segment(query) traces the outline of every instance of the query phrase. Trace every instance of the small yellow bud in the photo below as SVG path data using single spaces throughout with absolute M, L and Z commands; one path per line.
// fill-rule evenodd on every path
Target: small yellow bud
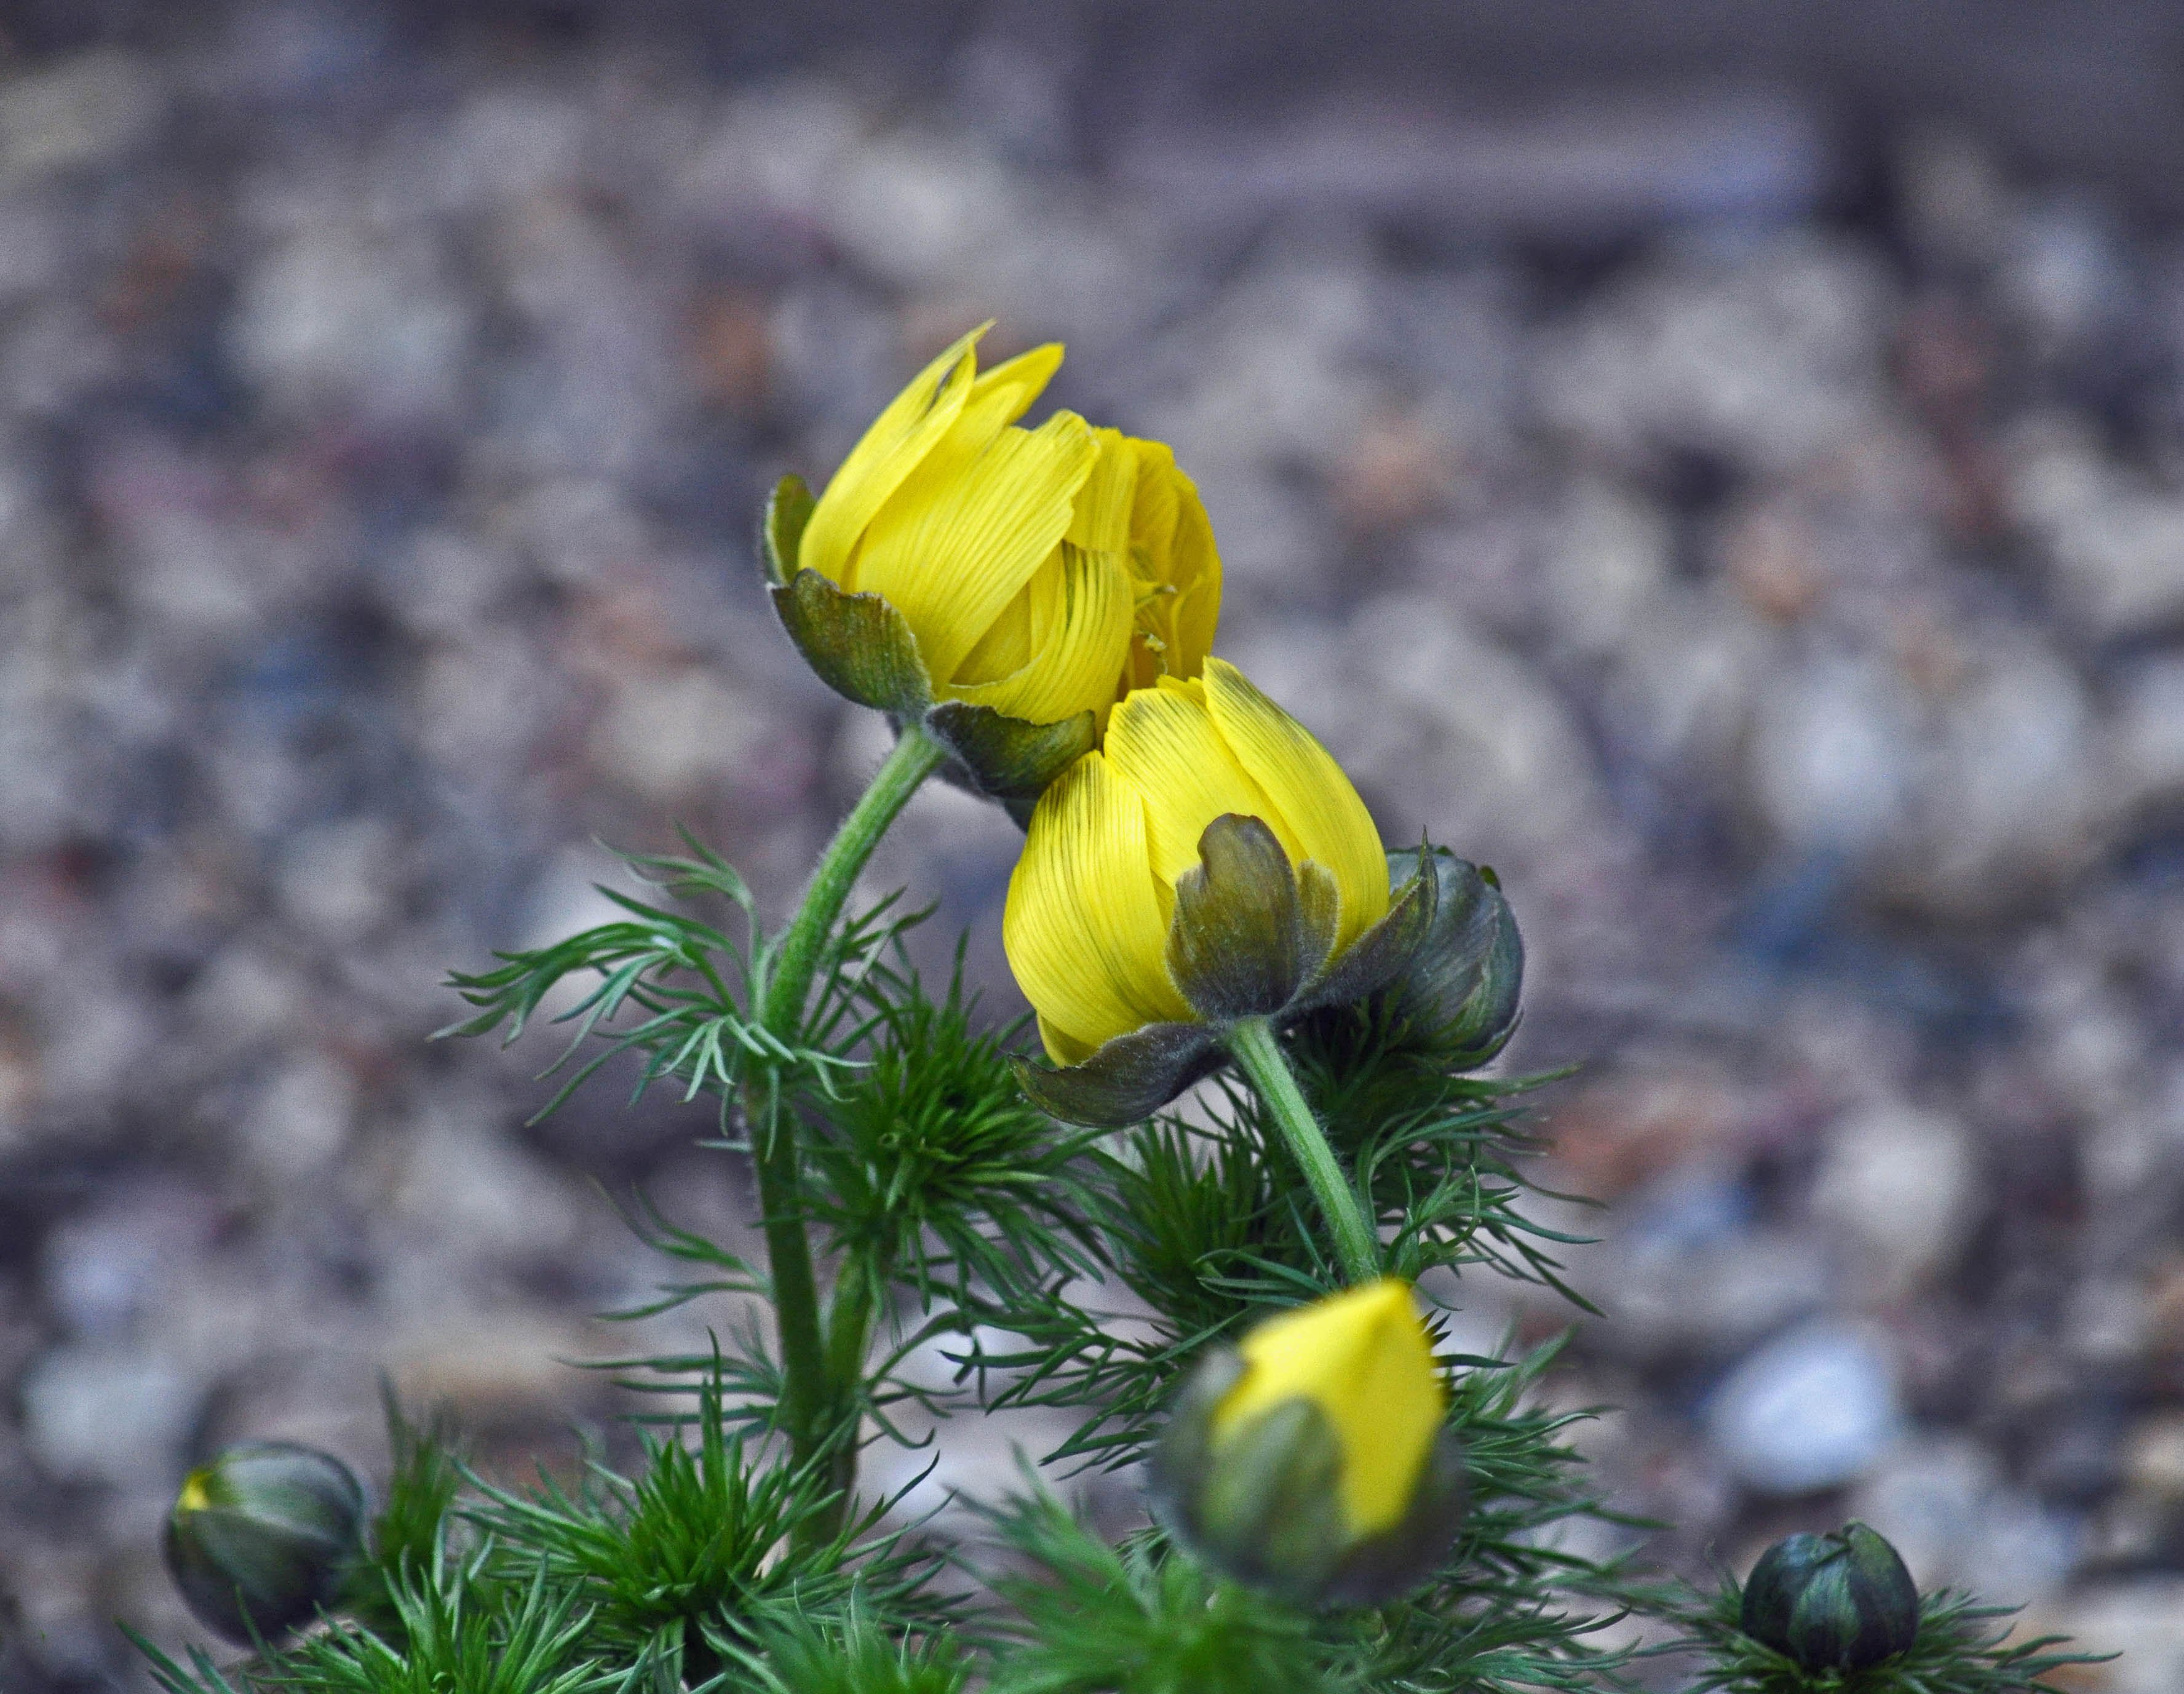
M 1284 1400 L 1301 1399 L 1316 1406 L 1332 1426 L 1341 1456 L 1340 1492 L 1348 1530 L 1357 1537 L 1376 1533 L 1401 1520 L 1446 1411 L 1446 1399 L 1407 1282 L 1390 1277 L 1268 1320 L 1249 1334 L 1239 1350 L 1247 1369 L 1214 1410 L 1212 1432 L 1217 1452 L 1224 1436 Z
M 334 1597 L 349 1563 L 360 1550 L 365 1507 L 362 1489 L 347 1466 L 330 1455 L 287 1442 L 249 1442 L 226 1448 L 211 1463 L 188 1473 L 167 1519 L 164 1548 L 168 1568 L 190 1609 L 206 1626 L 237 1642 L 276 1639 L 306 1621 Z
M 1386 1278 L 1263 1322 L 1234 1350 L 1222 1350 L 1193 1370 L 1153 1458 L 1155 1488 L 1164 1513 L 1182 1539 L 1223 1573 L 1305 1602 L 1379 1602 L 1426 1576 L 1445 1552 L 1462 1517 L 1466 1487 L 1460 1451 L 1444 1425 L 1448 1402 L 1407 1283 Z

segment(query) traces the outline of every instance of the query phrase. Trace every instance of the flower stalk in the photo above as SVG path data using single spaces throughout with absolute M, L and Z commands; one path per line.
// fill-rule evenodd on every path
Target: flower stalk
M 1360 1285 L 1383 1274 L 1379 1241 L 1354 1186 L 1343 1173 L 1283 1053 L 1268 1017 L 1240 1019 L 1228 1028 L 1224 1041 L 1275 1122 L 1318 1202 L 1348 1283 Z
M 802 1195 L 801 1156 L 794 1116 L 784 1107 L 776 1077 L 762 1072 L 744 1083 L 743 1104 L 751 1140 L 784 1376 L 781 1417 L 797 1464 L 816 1463 L 838 1440 L 844 1449 L 827 1463 L 838 1485 L 832 1520 L 838 1524 L 854 1471 L 854 1435 L 842 1428 L 854 1401 L 855 1379 L 841 1380 L 830 1364 Z M 781 937 L 757 1008 L 763 1028 L 785 1044 L 795 1042 L 820 956 L 858 875 L 884 833 L 924 779 L 944 762 L 947 749 L 915 723 L 905 725 L 894 748 L 823 851 L 798 910 Z M 814 1524 L 812 1534 L 831 1533 L 833 1525 Z

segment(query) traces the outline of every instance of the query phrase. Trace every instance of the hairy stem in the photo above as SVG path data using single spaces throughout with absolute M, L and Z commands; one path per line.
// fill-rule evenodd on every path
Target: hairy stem
M 851 1254 L 839 1268 L 828 1308 L 826 1336 L 828 1391 L 845 1418 L 861 1390 L 876 1305 L 876 1286 L 883 1278 L 880 1268 Z M 846 1440 L 830 1455 L 831 1479 L 839 1496 L 845 1498 L 855 1474 L 856 1447 L 854 1440 Z
M 1314 1194 L 1349 1282 L 1358 1284 L 1383 1273 L 1379 1240 L 1353 1185 L 1343 1172 L 1297 1084 L 1268 1020 L 1262 1017 L 1241 1020 L 1228 1029 L 1226 1044 L 1273 1117 Z
M 795 1463 L 811 1463 L 838 1439 L 850 1457 L 834 1466 L 844 1496 L 832 1514 L 838 1520 L 854 1464 L 854 1440 L 840 1428 L 849 1407 L 830 1370 L 809 1234 L 805 1223 L 798 1127 L 773 1076 L 760 1074 L 745 1085 L 744 1106 L 751 1138 L 783 1368 L 783 1419 Z M 941 745 L 916 724 L 905 727 L 894 748 L 823 852 L 797 911 L 780 939 L 758 1009 L 763 1028 L 786 1043 L 798 1039 L 817 963 L 854 883 L 879 840 L 915 790 L 946 756 Z M 813 1533 L 831 1533 L 831 1526 L 814 1526 Z

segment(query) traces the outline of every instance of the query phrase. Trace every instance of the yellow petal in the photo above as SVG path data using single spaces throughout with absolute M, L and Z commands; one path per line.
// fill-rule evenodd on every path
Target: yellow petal
M 1341 1492 L 1351 1532 L 1362 1536 L 1390 1527 L 1402 1518 L 1446 1412 L 1446 1400 L 1408 1284 L 1390 1277 L 1326 1298 L 1263 1322 L 1245 1338 L 1240 1350 L 1248 1368 L 1212 1415 L 1215 1440 L 1251 1415 L 1300 1396 L 1316 1403 L 1331 1424 L 1343 1457 Z
M 1256 781 L 1280 818 L 1268 818 L 1293 854 L 1315 860 L 1334 875 L 1341 897 L 1336 945 L 1338 952 L 1387 911 L 1390 893 L 1385 855 L 1373 818 L 1340 766 L 1306 729 L 1223 660 L 1209 658 L 1205 664 L 1204 685 L 1211 719 L 1234 761 Z
M 1114 710 L 1103 746 L 1112 767 L 1145 797 L 1152 867 L 1167 887 L 1199 860 L 1199 839 L 1210 822 L 1226 812 L 1257 816 L 1266 821 L 1294 858 L 1299 844 L 1266 792 L 1246 772 L 1217 730 L 1201 686 L 1164 682 L 1158 687 L 1132 691 Z
M 1170 476 L 1176 490 L 1178 510 L 1171 540 L 1167 576 L 1177 589 L 1171 620 L 1168 674 L 1187 677 L 1201 676 L 1215 638 L 1222 603 L 1222 568 L 1211 525 L 1194 482 L 1170 462 Z
M 968 398 L 976 364 L 975 344 L 988 326 L 983 326 L 963 337 L 933 361 L 889 403 L 841 465 L 816 503 L 800 542 L 798 563 L 847 587 L 850 555 L 866 524 L 919 463 L 950 432 Z
M 1096 456 L 1088 425 L 1073 413 L 1057 413 L 1034 431 L 1001 427 L 970 457 L 960 454 L 957 436 L 971 435 L 1011 402 L 1011 392 L 1003 388 L 967 410 L 961 428 L 911 473 L 871 525 L 855 562 L 855 587 L 881 593 L 905 616 L 916 636 L 931 677 L 953 677 L 965 659 L 1060 542 L 1071 520 L 1072 500 Z
M 1039 571 L 992 632 L 972 655 L 944 694 L 1036 723 L 1050 722 L 1107 706 L 1131 635 L 1132 601 L 1128 582 L 1115 555 L 1084 552 L 1066 541 Z M 1013 659 L 1015 668 L 989 678 L 980 672 L 980 662 L 995 663 Z
M 1159 442 L 1136 440 L 1130 443 L 1139 463 L 1131 522 L 1130 554 L 1139 605 L 1128 685 L 1150 688 L 1160 675 L 1186 678 L 1200 676 L 1218 621 L 1222 573 L 1211 527 L 1194 482 L 1176 467 L 1171 449 Z
M 1023 850 L 1011 879 L 1003 921 L 1004 947 L 1017 980 L 1039 1016 L 1049 1053 L 1062 1062 L 1080 1059 L 1109 1039 L 1152 1022 L 1189 1019 L 1192 1015 L 1167 975 L 1165 961 L 1167 920 L 1146 855 L 1145 805 L 1134 788 L 1115 777 L 1096 751 L 1078 761 L 1041 796 L 1032 818 Z
M 1063 359 L 1066 348 L 1060 343 L 1045 343 L 1005 362 L 978 376 L 971 391 L 974 403 L 1007 390 L 1008 398 L 1004 405 L 1003 423 L 1015 423 L 1043 392 Z
M 1043 1046 L 1050 1059 L 1058 1066 L 1067 1067 L 1080 1063 L 1092 1056 L 1097 1048 L 1076 1040 L 1052 1023 L 1043 1014 L 1037 1014 L 1036 1020 Z
M 1099 457 L 1078 495 L 1067 539 L 1084 549 L 1110 553 L 1123 568 L 1131 542 L 1134 499 L 1139 476 L 1139 457 L 1134 443 L 1112 428 L 1099 427 L 1093 431 Z

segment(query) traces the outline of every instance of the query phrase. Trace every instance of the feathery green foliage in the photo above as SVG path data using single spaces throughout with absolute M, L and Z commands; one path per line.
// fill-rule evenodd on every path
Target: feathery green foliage
M 488 1569 L 506 1580 L 534 1564 L 554 1589 L 586 1608 L 591 1640 L 625 1658 L 646 1654 L 699 1680 L 766 1630 L 798 1617 L 842 1615 L 853 1597 L 896 1626 L 944 1620 L 947 1607 L 926 1595 L 933 1561 L 900 1551 L 897 1537 L 872 1537 L 877 1510 L 818 1540 L 798 1534 L 832 1503 L 823 1481 L 809 1473 L 749 1457 L 742 1440 L 727 1436 L 716 1385 L 701 1393 L 695 1449 L 672 1437 L 646 1436 L 644 1470 L 632 1479 L 594 1464 L 575 1492 L 547 1478 L 524 1493 L 483 1485 L 463 1513 L 494 1549 Z
M 699 1304 L 712 1318 L 710 1348 L 635 1354 L 603 1365 L 640 1398 L 643 1463 L 630 1477 L 593 1462 L 574 1481 L 499 1486 L 468 1472 L 444 1419 L 412 1424 L 388 1403 L 393 1472 L 335 1618 L 230 1666 L 141 1644 L 165 1694 L 1605 1694 L 1627 1686 L 1628 1655 L 1599 1643 L 1632 1610 L 1680 1632 L 1698 1694 L 2030 1694 L 2078 1656 L 1999 1641 L 1993 1608 L 1934 1595 L 1915 1650 L 1870 1672 L 1811 1678 L 1737 1630 L 1735 1586 L 1711 1600 L 1573 1548 L 1635 1546 L 1644 1529 L 1595 1498 L 1569 1435 L 1580 1414 L 1545 1409 L 1557 1345 L 1485 1357 L 1438 1348 L 1450 1402 L 1435 1452 L 1461 1446 L 1469 1507 L 1440 1568 L 1419 1553 L 1416 1591 L 1373 1608 L 1312 1610 L 1217 1577 L 1156 1523 L 1109 1545 L 1031 1473 L 1013 1496 L 979 1502 L 997 1545 L 979 1553 L 922 1545 L 855 1480 L 865 1443 L 930 1440 L 916 1421 L 1026 1407 L 1067 1411 L 1074 1427 L 1045 1458 L 1070 1474 L 1125 1472 L 1157 1437 L 1184 1373 L 1261 1320 L 1369 1275 L 1376 1251 L 1390 1274 L 1459 1293 L 1486 1276 L 1534 1284 L 1591 1310 L 1563 1279 L 1560 1254 L 1580 1239 L 1535 1222 L 1528 1162 L 1541 1151 L 1515 1102 L 1552 1077 L 1487 1080 L 1451 1067 L 1477 1060 L 1404 1021 L 1395 989 L 1318 1012 L 1247 1051 L 1257 1081 L 1290 1102 L 1279 1119 L 1241 1075 L 1218 1073 L 1179 1107 L 1112 1134 L 1059 1126 L 1024 1097 L 1013 1064 L 1022 1027 L 989 1028 L 956 961 L 938 998 L 911 966 L 904 938 L 927 914 L 844 906 L 872 844 L 942 754 L 913 727 L 836 835 L 789 925 L 770 933 L 738 873 L 686 833 L 687 856 L 629 856 L 659 903 L 607 891 L 616 920 L 450 980 L 473 1013 L 443 1034 L 518 1039 L 549 1004 L 574 993 L 550 1112 L 607 1063 L 632 1056 L 638 1095 L 663 1081 L 717 1103 L 720 1152 L 753 1162 L 767 1257 L 761 1265 L 638 1200 L 628 1221 L 668 1268 L 654 1297 L 613 1317 L 632 1321 Z M 1506 1030 L 1520 969 L 1507 906 L 1497 906 L 1506 966 L 1495 1028 Z M 727 905 L 726 928 L 676 909 L 690 900 Z M 1335 1254 L 1329 1216 L 1350 1218 L 1347 1259 Z M 953 1360 L 954 1382 L 934 1386 L 933 1353 Z
M 2055 1650 L 2063 1641 L 2054 1635 L 2009 1641 L 2014 1608 L 1984 1605 L 1955 1591 L 1942 1590 L 1921 1596 L 1918 1641 L 1907 1652 L 1863 1670 L 1808 1672 L 1780 1654 L 1744 1635 L 1739 1626 L 1741 1592 L 1734 1580 L 1725 1577 L 1713 1596 L 1692 1596 L 1674 1609 L 1685 1635 L 1679 1645 L 1702 1662 L 1689 1694 L 2065 1694 L 2063 1686 L 2046 1680 L 2059 1670 L 2104 1662 L 2098 1656 Z

